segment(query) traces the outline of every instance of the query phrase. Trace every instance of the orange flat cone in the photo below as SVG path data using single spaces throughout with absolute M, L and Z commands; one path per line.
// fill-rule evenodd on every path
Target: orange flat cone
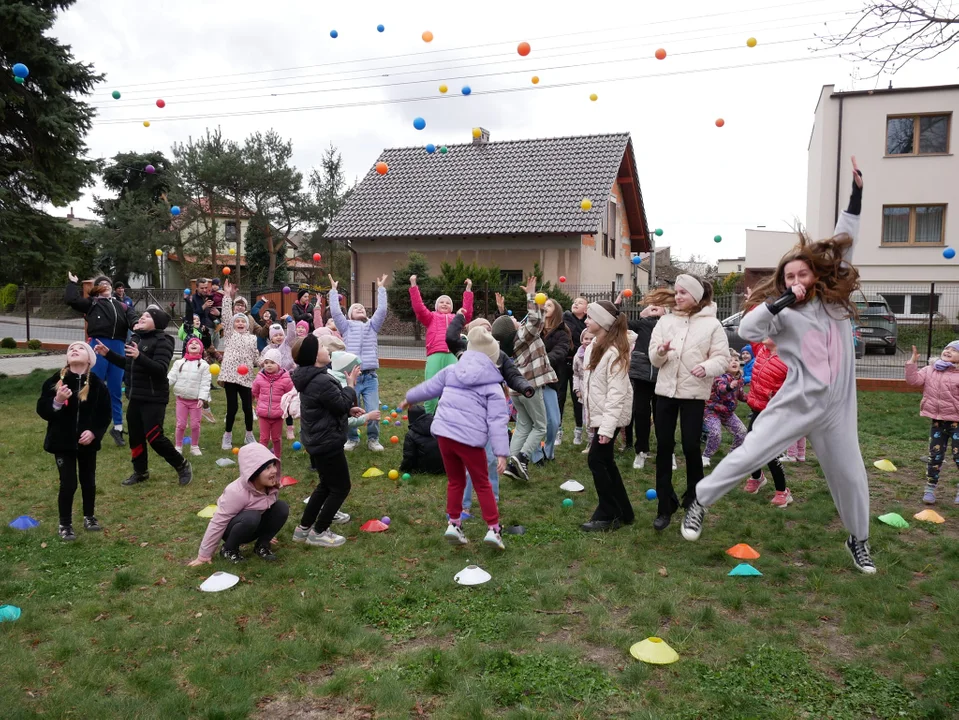
M 375 519 L 371 519 L 362 525 L 360 529 L 365 532 L 382 532 L 388 530 L 388 525 L 384 524 L 381 520 Z
M 741 560 L 752 560 L 760 558 L 760 554 L 748 545 L 741 543 L 730 548 L 726 551 L 728 555 Z
M 914 515 L 914 518 L 921 521 L 925 521 L 940 524 L 945 523 L 945 519 L 936 512 L 930 509 L 926 509 Z
M 281 480 L 281 487 L 286 487 L 298 484 L 298 480 L 290 476 L 284 476 Z

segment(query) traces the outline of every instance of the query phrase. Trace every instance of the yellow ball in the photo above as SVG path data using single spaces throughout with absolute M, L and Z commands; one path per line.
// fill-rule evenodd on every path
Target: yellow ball
M 595 102 L 596 101 L 598 100 L 598 95 L 595 93 L 594 93 L 590 95 L 590 100 Z
M 545 293 L 540 292 L 536 294 L 534 299 L 537 305 L 541 305 L 541 306 L 545 304 L 548 298 Z
M 214 363 L 210 365 L 210 371 L 211 375 L 215 376 L 219 374 L 220 372 L 220 367 L 218 364 Z
M 143 126 L 146 127 L 150 127 L 150 122 L 148 121 L 143 121 Z
M 158 257 L 160 257 L 163 255 L 163 251 L 160 249 L 156 249 L 155 251 L 155 255 Z
M 591 210 L 592 206 L 592 202 L 589 198 L 584 198 L 581 202 L 581 208 L 583 211 L 587 211 Z
M 397 480 L 399 478 L 399 474 L 397 470 L 393 469 L 391 469 L 388 473 L 388 475 L 389 479 L 393 480 Z
M 539 83 L 539 79 L 540 80 L 538 76 L 533 76 L 531 82 L 535 85 Z
M 234 248 L 230 248 L 229 251 L 229 253 L 231 256 L 236 255 L 236 249 Z
M 448 90 L 448 89 L 447 85 L 443 84 L 442 83 L 439 87 L 439 91 L 441 94 L 445 94 Z
M 757 45 L 757 41 L 755 37 L 750 37 L 747 41 L 747 46 L 751 48 L 755 47 Z
M 474 127 L 472 130 L 472 136 L 477 139 L 481 137 L 482 133 L 482 130 L 478 127 Z

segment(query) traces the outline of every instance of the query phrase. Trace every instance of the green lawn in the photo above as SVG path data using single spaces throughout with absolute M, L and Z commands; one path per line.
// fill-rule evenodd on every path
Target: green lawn
M 508 536 L 505 554 L 482 546 L 482 522 L 465 523 L 472 545 L 452 550 L 442 539 L 445 486 L 442 478 L 419 477 L 398 486 L 384 477 L 363 479 L 360 474 L 375 460 L 385 471 L 398 465 L 401 445 L 389 445 L 381 457 L 360 449 L 351 456 L 354 489 L 344 508 L 353 515 L 346 547 L 330 550 L 291 544 L 292 522 L 282 531 L 278 564 L 268 565 L 253 557 L 238 568 L 244 582 L 222 594 L 202 594 L 196 588 L 209 569 L 187 569 L 207 522 L 195 516 L 237 473 L 215 467 L 220 426 L 205 424 L 193 485 L 181 489 L 172 471 L 151 455 L 152 481 L 130 489 L 118 484 L 131 471 L 127 452 L 107 445 L 99 455 L 99 516 L 107 531 L 64 546 L 56 536 L 56 474 L 52 458 L 40 449 L 45 428 L 33 410 L 45 372 L 1 381 L 0 445 L 5 471 L 0 538 L 0 601 L 23 608 L 20 621 L 0 624 L 0 716 L 101 718 L 485 718 L 949 718 L 959 706 L 959 549 L 952 496 L 957 469 L 943 469 L 945 526 L 912 522 L 922 489 L 927 423 L 918 417 L 918 395 L 864 394 L 860 397 L 861 443 L 872 482 L 873 517 L 894 510 L 911 521 L 911 529 L 898 531 L 874 521 L 872 545 L 879 575 L 864 577 L 854 570 L 842 545 L 845 536 L 816 463 L 786 467 L 796 502 L 785 511 L 768 506 L 771 492 L 755 498 L 736 491 L 709 513 L 701 542 L 683 542 L 676 522 L 661 536 L 650 527 L 656 506 L 642 497 L 653 482 L 653 468 L 633 472 L 629 452 L 620 461 L 637 509 L 637 524 L 610 535 L 583 535 L 578 529 L 596 501 L 584 456 L 566 443 L 549 469 L 536 469 L 528 486 L 504 479 L 501 490 L 503 522 L 527 526 L 525 536 Z M 679 663 L 647 667 L 628 656 L 629 645 L 653 634 L 663 637 L 681 654 Z M 297 517 L 313 484 L 305 454 L 286 451 L 284 471 L 301 483 L 283 491 Z M 736 562 L 723 551 L 741 541 L 759 549 L 761 578 L 727 578 Z M 395 405 L 420 373 L 383 371 L 381 395 Z M 455 585 L 452 575 L 471 562 L 491 572 L 492 582 L 471 589 Z M 388 513 L 394 522 L 386 534 L 360 533 L 361 522 Z M 566 510 L 559 484 L 571 477 L 588 487 Z M 5 524 L 23 513 L 43 521 L 35 531 L 14 531 Z M 886 456 L 900 469 L 883 475 L 871 463 Z M 222 417 L 223 395 L 216 393 L 213 412 Z M 217 558 L 214 569 L 235 570 Z
M 0 348 L 0 356 L 12 356 L 28 354 L 36 354 L 37 351 L 26 348 Z

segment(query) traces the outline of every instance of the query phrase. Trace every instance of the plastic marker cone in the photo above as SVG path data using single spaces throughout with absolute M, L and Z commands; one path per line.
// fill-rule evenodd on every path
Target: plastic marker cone
M 28 530 L 37 527 L 40 523 L 32 517 L 25 515 L 18 517 L 9 523 L 9 526 L 15 529 L 22 530 Z
M 935 511 L 930 509 L 926 509 L 914 515 L 914 518 L 918 520 L 940 524 L 945 523 L 945 519 Z
M 760 554 L 747 544 L 740 543 L 730 548 L 725 552 L 732 557 L 742 560 L 752 560 L 760 558 Z
M 298 484 L 298 480 L 290 476 L 283 476 L 281 480 L 281 487 L 286 487 Z
M 646 663 L 662 665 L 674 663 L 679 660 L 678 654 L 668 644 L 658 637 L 651 637 L 634 644 L 630 649 L 630 654 L 635 658 Z
M 731 576 L 762 576 L 762 573 L 748 563 L 741 563 L 730 571 L 727 575 Z
M 0 622 L 12 622 L 17 620 L 21 615 L 21 608 L 11 605 L 4 605 L 0 607 Z
M 203 582 L 200 586 L 200 590 L 206 592 L 219 592 L 230 588 L 236 585 L 239 581 L 239 577 L 230 573 L 219 571 L 214 573 Z
M 217 504 L 210 504 L 199 511 L 196 516 L 209 519 L 213 517 L 217 509 Z
M 585 488 L 582 484 L 577 481 L 570 479 L 560 485 L 560 489 L 569 492 L 582 492 Z
M 233 460 L 226 458 L 220 458 L 215 461 L 217 466 L 223 468 L 231 466 L 237 464 Z
M 491 580 L 491 575 L 480 567 L 473 565 L 469 565 L 454 576 L 454 581 L 461 585 L 469 586 L 482 584 Z
M 366 532 L 382 532 L 387 530 L 389 526 L 378 519 L 369 520 L 361 526 L 360 530 Z
M 363 473 L 363 477 L 366 478 L 381 476 L 385 473 L 382 471 L 375 467 L 371 467 Z
M 896 513 L 888 513 L 878 517 L 879 521 L 896 528 L 908 528 L 909 526 L 908 522 L 900 515 Z
M 877 469 L 889 472 L 896 472 L 897 468 L 892 462 L 886 459 L 875 461 L 874 465 Z

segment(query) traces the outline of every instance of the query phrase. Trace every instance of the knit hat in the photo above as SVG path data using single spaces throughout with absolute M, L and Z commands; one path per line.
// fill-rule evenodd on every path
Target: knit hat
M 248 331 L 250 326 L 249 319 L 246 314 L 242 313 L 234 313 L 232 320 L 234 322 L 239 319 L 242 320 L 245 325 Z
M 245 297 L 241 296 L 237 296 L 233 301 L 234 307 L 241 302 L 248 310 L 250 307 L 249 303 Z
M 491 331 L 491 323 L 485 318 L 479 318 L 474 320 L 466 325 L 466 329 L 467 333 L 477 327 L 485 328 L 489 331 Z
M 493 322 L 491 330 L 492 337 L 497 340 L 502 351 L 506 353 L 508 356 L 512 356 L 514 352 L 514 345 L 516 334 L 516 328 L 512 317 L 508 316 L 501 316 Z
M 329 335 L 325 335 L 318 338 L 318 343 L 327 349 L 330 354 L 337 351 L 345 351 L 346 349 L 345 343 L 339 338 L 331 334 Z
M 299 331 L 301 327 L 307 331 L 308 333 L 309 331 L 309 324 L 306 320 L 301 320 L 296 323 L 296 327 L 297 331 Z
M 447 300 L 452 307 L 453 303 L 452 298 L 448 295 L 440 295 L 436 300 L 434 304 L 434 309 L 437 309 L 439 304 L 441 300 Z
M 499 366 L 500 354 L 500 348 L 499 344 L 490 333 L 489 331 L 482 327 L 476 327 L 469 331 L 467 338 L 468 340 L 468 350 L 482 353 L 488 357 L 496 366 Z
M 336 372 L 340 372 L 347 376 L 360 362 L 359 358 L 353 353 L 342 351 L 336 351 L 331 354 L 332 369 Z
M 355 309 L 361 309 L 365 311 L 365 306 L 361 303 L 353 303 L 349 308 L 347 315 L 347 319 L 353 320 L 353 313 Z
M 68 346 L 67 354 L 69 355 L 70 350 L 75 346 L 84 348 L 86 357 L 91 368 L 97 363 L 97 356 L 92 347 L 87 343 L 80 341 L 75 341 Z
M 298 340 L 293 349 L 294 359 L 297 365 L 301 367 L 310 367 L 316 364 L 319 346 L 318 340 L 313 335 L 308 335 Z
M 261 356 L 261 362 L 271 361 L 278 365 L 282 364 L 281 363 L 281 356 L 279 350 L 272 348 L 268 348 L 264 350 Z
M 146 312 L 152 317 L 156 331 L 164 331 L 170 322 L 170 315 L 164 311 L 159 306 L 152 304 L 146 308 Z
M 309 289 L 305 288 L 303 288 L 297 291 L 297 302 L 301 299 L 303 295 L 309 293 Z
M 104 275 L 98 275 L 93 281 L 93 286 L 96 287 L 100 285 L 100 284 L 104 282 L 108 284 L 112 287 L 113 286 L 112 282 L 110 278 Z
M 269 337 L 271 338 L 275 335 L 279 334 L 285 336 L 285 332 L 283 328 L 280 324 L 272 324 L 269 328 Z
M 947 347 L 943 349 L 949 348 L 954 350 L 959 351 L 959 340 L 955 340 L 946 345 L 946 346 Z
M 199 337 L 195 336 L 191 336 L 185 341 L 184 345 L 185 353 L 189 349 L 192 344 L 199 345 L 199 349 L 196 354 L 202 354 L 203 350 L 203 345 L 202 341 Z
M 332 336 L 333 334 L 331 330 L 324 326 L 314 330 L 313 335 L 317 337 L 317 338 L 321 338 L 325 336 Z

